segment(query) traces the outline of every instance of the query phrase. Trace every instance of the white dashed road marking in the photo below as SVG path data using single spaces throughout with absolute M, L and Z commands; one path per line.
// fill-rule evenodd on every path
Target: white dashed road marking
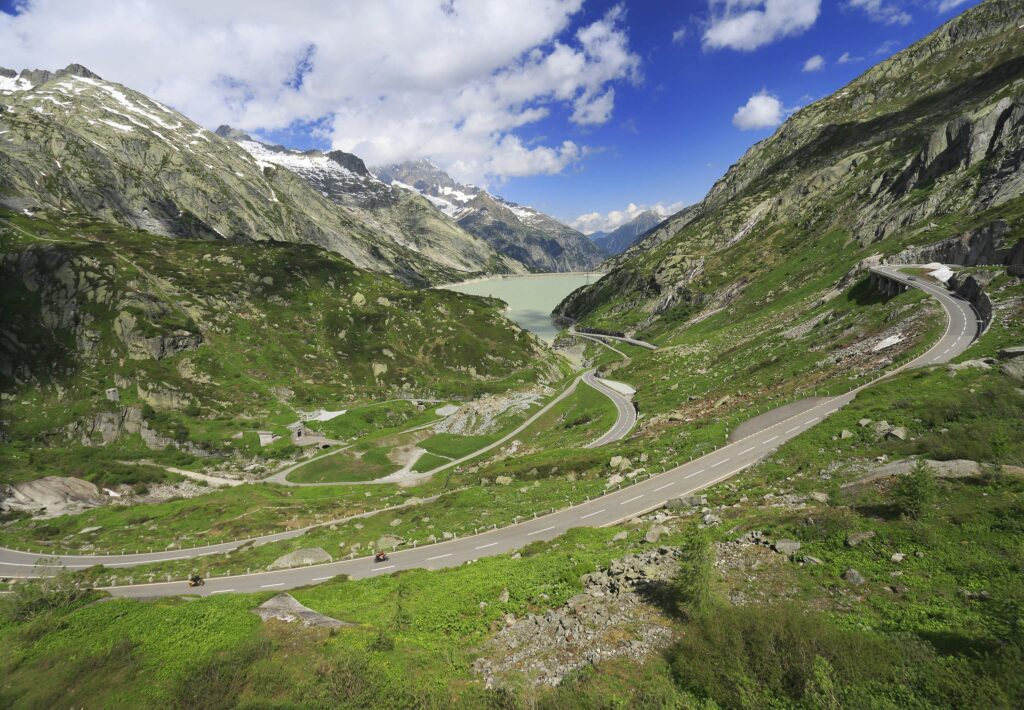
M 601 509 L 601 510 L 590 513 L 586 515 L 581 516 L 581 519 L 586 519 L 601 513 L 605 512 L 606 509 Z
M 531 536 L 552 530 L 555 526 L 549 526 L 549 527 L 539 530 L 534 531 L 527 534 L 527 536 Z
M 476 547 L 475 549 L 479 550 L 495 546 L 499 544 L 498 542 L 492 542 L 494 543 L 490 543 Z
M 452 556 L 453 553 L 448 553 L 446 554 L 440 555 L 432 557 L 427 558 L 426 561 L 430 561 L 444 558 Z

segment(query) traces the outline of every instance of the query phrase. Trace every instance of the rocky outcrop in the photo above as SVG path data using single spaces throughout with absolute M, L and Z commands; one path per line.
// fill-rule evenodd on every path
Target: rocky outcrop
M 298 622 L 307 627 L 327 628 L 332 629 L 350 625 L 319 613 L 303 605 L 288 593 L 280 593 L 257 607 L 253 612 L 265 622 L 276 620 L 288 623 Z
M 613 561 L 607 569 L 585 575 L 581 579 L 585 591 L 571 598 L 564 607 L 518 619 L 511 614 L 504 615 L 505 627 L 490 643 L 488 656 L 476 659 L 473 670 L 483 676 L 488 686 L 504 683 L 521 674 L 535 685 L 558 685 L 568 673 L 607 659 L 625 657 L 639 660 L 671 638 L 670 625 L 648 601 L 656 590 L 669 583 L 676 570 L 678 550 L 662 547 Z
M 28 481 L 16 483 L 0 487 L 0 511 L 24 511 L 43 518 L 48 518 L 75 513 L 104 504 L 107 500 L 93 483 L 77 478 L 50 476 Z
M 144 418 L 140 407 L 130 406 L 99 412 L 86 419 L 75 422 L 63 428 L 63 433 L 70 439 L 79 441 L 83 445 L 105 445 L 118 440 L 121 436 L 138 434 L 147 447 L 154 450 L 162 450 L 170 447 L 179 449 L 197 456 L 209 456 L 211 452 L 190 441 L 180 441 L 174 438 L 165 436 L 154 430 Z
M 986 329 L 992 318 L 993 308 L 992 301 L 985 291 L 985 287 L 995 275 L 979 273 L 966 274 L 956 273 L 949 279 L 948 284 L 953 291 L 967 300 L 973 305 Z
M 1011 236 L 1011 228 L 1005 220 L 996 220 L 989 224 L 954 237 L 933 244 L 909 248 L 885 259 L 887 264 L 926 264 L 936 262 L 941 264 L 967 266 L 990 265 L 1009 265 L 1017 236 Z
M 310 565 L 331 562 L 333 559 L 330 554 L 321 548 L 317 547 L 311 548 L 301 548 L 280 557 L 271 563 L 266 569 L 270 570 L 285 569 L 293 567 Z

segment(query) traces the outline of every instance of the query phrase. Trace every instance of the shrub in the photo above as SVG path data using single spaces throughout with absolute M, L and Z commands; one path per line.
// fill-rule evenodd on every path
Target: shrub
M 673 589 L 675 593 L 677 608 L 684 616 L 691 619 L 699 617 L 706 613 L 713 604 L 712 576 L 714 556 L 710 540 L 706 532 L 692 525 L 686 532 L 680 548 L 681 554 L 679 568 L 673 581 Z
M 104 570 L 100 565 L 80 572 L 73 572 L 63 569 L 54 575 L 41 577 L 13 585 L 11 592 L 3 601 L 3 614 L 9 621 L 27 621 L 40 614 L 69 609 L 81 601 L 91 597 L 99 577 Z M 53 566 L 56 561 L 42 560 L 40 565 Z
M 925 515 L 929 506 L 935 501 L 938 493 L 937 486 L 930 468 L 924 461 L 918 461 L 908 474 L 897 479 L 890 491 L 890 497 L 902 514 L 910 518 L 919 519 Z

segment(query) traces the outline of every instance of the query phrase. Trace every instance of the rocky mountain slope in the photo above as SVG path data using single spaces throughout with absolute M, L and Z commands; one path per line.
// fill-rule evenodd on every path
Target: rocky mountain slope
M 360 157 L 341 151 L 297 151 L 278 145 L 270 145 L 254 140 L 246 134 L 222 125 L 216 132 L 221 137 L 234 140 L 264 167 L 287 169 L 297 174 L 322 195 L 335 203 L 350 217 L 377 230 L 392 241 L 416 252 L 425 259 L 448 266 L 460 272 L 517 273 L 527 271 L 524 265 L 497 252 L 483 240 L 468 233 L 442 214 L 418 192 L 386 184 L 371 174 Z
M 610 232 L 602 232 L 589 235 L 593 242 L 605 253 L 612 256 L 620 254 L 633 245 L 639 238 L 659 224 L 664 218 L 656 212 L 647 209 L 629 222 Z
M 159 234 L 239 241 L 274 241 L 313 244 L 342 255 L 361 268 L 395 274 L 410 284 L 425 284 L 458 279 L 488 271 L 507 271 L 516 267 L 433 217 L 427 209 L 410 199 L 385 217 L 336 201 L 278 163 L 258 159 L 233 141 L 217 136 L 160 103 L 116 83 L 105 81 L 84 67 L 75 64 L 57 72 L 2 70 L 0 87 L 0 205 L 38 214 L 82 213 Z
M 500 252 L 538 271 L 586 271 L 594 268 L 604 260 L 601 251 L 581 233 L 537 210 L 507 201 L 475 186 L 458 183 L 427 159 L 393 165 L 374 168 L 373 172 L 386 183 L 410 188 L 420 193 L 468 232 L 485 240 Z
M 818 300 L 831 298 L 853 283 L 847 272 L 872 254 L 890 255 L 908 246 L 932 243 L 1007 220 L 1010 230 L 987 230 L 1011 243 L 1018 238 L 1024 178 L 1024 45 L 1021 41 L 1019 1 L 990 0 L 962 14 L 906 50 L 872 68 L 839 92 L 797 111 L 771 137 L 753 146 L 714 186 L 702 202 L 682 210 L 613 262 L 611 272 L 598 283 L 572 294 L 558 309 L 563 314 L 612 327 L 664 330 L 737 304 L 757 279 L 774 270 L 787 292 L 819 279 L 832 278 L 832 288 L 823 285 Z M 756 295 L 762 305 L 782 294 L 777 289 L 765 296 L 760 289 Z

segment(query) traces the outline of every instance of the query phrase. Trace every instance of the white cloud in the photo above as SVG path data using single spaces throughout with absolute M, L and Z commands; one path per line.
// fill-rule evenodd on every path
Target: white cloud
M 853 55 L 849 52 L 844 52 L 837 60 L 837 64 L 845 64 L 862 61 L 864 58 L 863 56 L 859 56 Z
M 296 122 L 316 123 L 336 148 L 353 151 L 372 164 L 429 156 L 460 179 L 480 183 L 513 175 L 557 172 L 586 153 L 586 149 L 558 136 L 541 144 L 523 142 L 515 130 L 543 119 L 564 105 L 573 124 L 592 125 L 610 120 L 614 107 L 614 83 L 640 79 L 640 58 L 630 50 L 621 6 L 569 34 L 570 23 L 582 8 L 582 0 L 505 0 L 485 3 L 426 0 L 313 0 L 285 5 L 240 0 L 179 0 L 170 3 L 157 0 L 33 0 L 12 16 L 0 12 L 0 41 L 5 63 L 20 67 L 54 68 L 78 61 L 100 74 L 157 98 L 210 128 L 224 122 L 251 131 L 282 129 Z
M 570 222 L 570 226 L 586 234 L 590 234 L 599 231 L 609 232 L 635 219 L 642 213 L 646 211 L 652 211 L 663 217 L 673 214 L 679 211 L 684 205 L 681 201 L 669 204 L 657 203 L 650 205 L 638 205 L 630 202 L 624 210 L 613 210 L 605 214 L 594 212 L 583 214 Z
M 908 25 L 912 20 L 912 16 L 894 2 L 887 2 L 883 0 L 848 0 L 848 6 L 863 10 L 871 20 L 891 25 Z
M 703 46 L 707 49 L 727 48 L 749 51 L 788 36 L 801 34 L 814 24 L 820 14 L 820 0 L 709 0 L 710 22 L 703 36 Z
M 686 27 L 681 26 L 672 33 L 672 44 L 682 44 L 685 39 L 687 32 Z
M 784 111 L 782 102 L 776 97 L 764 90 L 751 96 L 745 105 L 739 108 L 734 115 L 732 121 L 734 125 L 742 130 L 761 129 L 776 126 L 782 122 Z
M 936 7 L 936 11 L 939 13 L 945 13 L 960 6 L 969 0 L 941 0 Z
M 819 54 L 811 57 L 806 60 L 803 66 L 802 72 L 814 72 L 824 69 L 826 62 L 823 56 Z

